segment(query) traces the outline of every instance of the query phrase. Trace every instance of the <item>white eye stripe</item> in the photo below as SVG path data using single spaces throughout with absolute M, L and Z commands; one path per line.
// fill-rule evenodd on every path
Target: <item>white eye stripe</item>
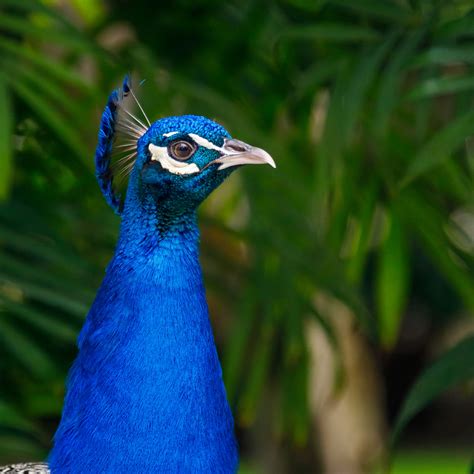
M 196 134 L 191 133 L 187 135 L 198 145 L 206 148 L 212 150 L 223 152 L 222 148 L 218 146 L 206 139 Z M 181 132 L 177 131 L 172 131 L 170 132 L 165 133 L 161 136 L 168 138 Z
M 171 131 L 173 132 L 164 133 L 163 136 L 164 137 L 168 138 L 169 137 L 179 133 L 178 131 Z
M 148 148 L 151 154 L 151 160 L 159 162 L 163 168 L 174 174 L 184 175 L 193 174 L 201 171 L 195 163 L 190 163 L 182 162 L 175 160 L 168 155 L 167 147 L 159 147 L 153 144 L 149 144 Z
M 221 147 L 219 147 L 208 140 L 196 134 L 191 133 L 189 136 L 195 143 L 206 148 L 211 150 L 215 150 L 221 152 L 223 151 Z

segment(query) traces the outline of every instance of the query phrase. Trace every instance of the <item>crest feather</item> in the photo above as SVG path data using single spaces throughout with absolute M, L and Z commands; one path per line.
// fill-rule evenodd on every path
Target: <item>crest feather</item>
M 137 151 L 137 143 L 139 139 L 148 129 L 150 122 L 133 91 L 128 74 L 124 79 L 122 87 L 112 92 L 109 97 L 101 119 L 95 156 L 96 176 L 101 190 L 108 204 L 117 214 L 121 214 L 123 206 L 123 200 L 114 185 L 114 178 L 116 183 L 125 180 L 132 169 L 136 159 Z M 131 112 L 130 102 L 136 103 L 144 117 L 145 123 Z

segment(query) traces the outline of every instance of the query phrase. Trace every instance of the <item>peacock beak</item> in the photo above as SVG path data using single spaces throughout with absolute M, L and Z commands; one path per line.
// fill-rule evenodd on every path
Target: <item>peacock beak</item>
M 224 143 L 220 150 L 222 155 L 211 163 L 220 163 L 218 170 L 222 170 L 228 168 L 241 165 L 250 164 L 267 164 L 276 169 L 276 165 L 271 155 L 261 148 L 254 147 L 246 143 L 236 139 L 224 139 Z

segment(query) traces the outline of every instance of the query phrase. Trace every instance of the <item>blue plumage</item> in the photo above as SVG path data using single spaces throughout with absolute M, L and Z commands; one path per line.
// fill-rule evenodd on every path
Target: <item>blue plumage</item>
M 117 117 L 117 108 L 119 103 L 122 99 L 123 90 L 115 90 L 110 95 L 106 106 L 102 115 L 99 131 L 98 140 L 95 157 L 96 175 L 100 188 L 107 202 L 118 215 L 121 211 L 120 196 L 116 195 L 113 189 L 113 178 L 110 166 L 111 162 L 111 156 L 112 148 L 115 137 L 115 129 Z
M 136 473 L 153 472 L 180 473 L 233 473 L 239 464 L 232 417 L 227 400 L 209 318 L 198 254 L 198 232 L 196 209 L 200 202 L 237 167 L 246 163 L 274 163 L 266 152 L 233 139 L 223 127 L 208 119 L 196 116 L 171 117 L 154 122 L 135 142 L 126 197 L 123 207 L 112 187 L 110 156 L 115 137 L 115 125 L 121 92 L 114 92 L 110 97 L 102 118 L 96 157 L 97 175 L 100 187 L 109 205 L 122 216 L 120 235 L 115 253 L 79 337 L 79 353 L 70 372 L 62 418 L 49 459 L 51 473 Z

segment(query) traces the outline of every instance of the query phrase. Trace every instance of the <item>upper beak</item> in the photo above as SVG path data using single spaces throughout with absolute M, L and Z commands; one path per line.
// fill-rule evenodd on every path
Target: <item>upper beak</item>
M 264 150 L 260 148 L 254 147 L 236 139 L 224 139 L 224 145 L 221 147 L 222 155 L 211 163 L 222 163 L 217 170 L 221 170 L 239 165 L 250 164 L 268 164 L 276 169 L 276 165 L 272 157 Z

